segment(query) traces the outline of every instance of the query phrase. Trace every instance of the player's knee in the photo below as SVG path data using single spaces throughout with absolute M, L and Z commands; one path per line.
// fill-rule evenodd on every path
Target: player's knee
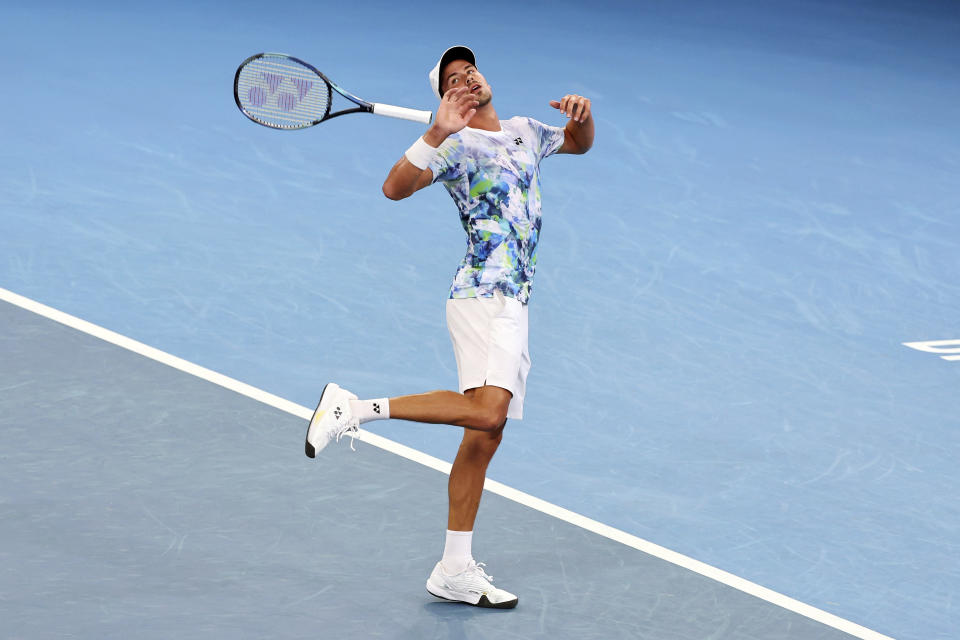
M 501 428 L 491 430 L 469 429 L 465 431 L 463 441 L 461 446 L 472 458 L 484 458 L 488 460 L 492 457 L 498 448 L 502 440 L 503 428 L 501 423 Z
M 497 444 L 502 437 L 502 428 L 506 420 L 506 412 L 496 407 L 484 407 L 476 414 L 474 428 L 492 434 L 497 434 Z
M 389 199 L 396 201 L 403 199 L 401 193 L 392 186 L 385 182 L 382 187 L 382 191 L 385 196 Z

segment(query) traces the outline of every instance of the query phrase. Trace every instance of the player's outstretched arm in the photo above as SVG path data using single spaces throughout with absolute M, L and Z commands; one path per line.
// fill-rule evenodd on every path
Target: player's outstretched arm
M 465 128 L 476 112 L 478 104 L 476 97 L 464 86 L 446 92 L 441 100 L 434 123 L 422 137 L 424 142 L 431 147 L 439 147 L 448 136 Z M 433 177 L 432 171 L 428 168 L 421 169 L 413 164 L 404 155 L 391 169 L 382 187 L 385 196 L 396 201 L 408 197 L 418 190 L 431 184 Z
M 592 146 L 594 138 L 594 122 L 592 117 L 591 102 L 588 98 L 573 94 L 568 94 L 560 100 L 550 100 L 550 106 L 560 110 L 561 114 L 569 118 L 565 128 L 565 141 L 557 153 L 580 154 L 586 153 Z

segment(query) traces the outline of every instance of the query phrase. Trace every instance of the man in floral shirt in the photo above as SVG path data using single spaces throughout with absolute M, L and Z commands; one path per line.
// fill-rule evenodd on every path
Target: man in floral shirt
M 362 400 L 331 382 L 325 388 L 307 432 L 305 451 L 311 458 L 330 441 L 357 432 L 359 424 L 384 417 L 464 427 L 464 436 L 450 474 L 448 523 L 444 553 L 428 579 L 427 590 L 438 597 L 484 607 L 513 608 L 519 598 L 492 585 L 492 579 L 472 557 L 472 533 L 488 465 L 501 441 L 507 418 L 521 419 L 529 360 L 526 313 L 536 266 L 536 253 L 541 225 L 539 162 L 553 153 L 583 154 L 593 145 L 594 129 L 590 99 L 571 94 L 549 103 L 568 119 L 565 128 L 553 127 L 523 116 L 500 121 L 493 107 L 491 87 L 477 69 L 475 55 L 468 47 L 456 46 L 446 50 L 428 76 L 440 104 L 435 121 L 392 168 L 383 186 L 384 195 L 398 201 L 437 181 L 443 184 L 456 204 L 467 239 L 467 251 L 456 272 L 447 302 L 447 322 L 458 366 L 459 392 L 437 391 L 417 395 Z

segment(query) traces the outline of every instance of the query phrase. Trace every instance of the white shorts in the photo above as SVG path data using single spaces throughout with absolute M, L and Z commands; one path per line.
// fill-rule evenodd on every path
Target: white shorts
M 526 305 L 515 299 L 507 297 L 498 291 L 491 297 L 447 299 L 446 316 L 457 364 L 460 392 L 488 385 L 504 388 L 512 393 L 507 415 L 510 419 L 522 419 L 526 379 L 531 365 L 528 346 L 528 311 Z

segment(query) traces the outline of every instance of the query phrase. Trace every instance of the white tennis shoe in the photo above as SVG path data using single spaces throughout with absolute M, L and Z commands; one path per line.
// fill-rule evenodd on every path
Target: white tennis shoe
M 519 597 L 504 590 L 494 587 L 492 583 L 493 577 L 485 573 L 483 569 L 483 563 L 477 563 L 471 559 L 470 563 L 463 572 L 453 575 L 446 574 L 441 561 L 437 563 L 426 584 L 426 588 L 429 593 L 437 597 L 448 600 L 462 602 L 480 607 L 507 609 L 517 607 Z
M 350 401 L 358 397 L 333 383 L 328 383 L 324 388 L 318 405 L 309 424 L 306 436 L 305 447 L 305 452 L 308 457 L 312 458 L 332 441 L 338 441 L 345 435 L 356 439 L 359 428 L 359 420 L 351 414 Z

